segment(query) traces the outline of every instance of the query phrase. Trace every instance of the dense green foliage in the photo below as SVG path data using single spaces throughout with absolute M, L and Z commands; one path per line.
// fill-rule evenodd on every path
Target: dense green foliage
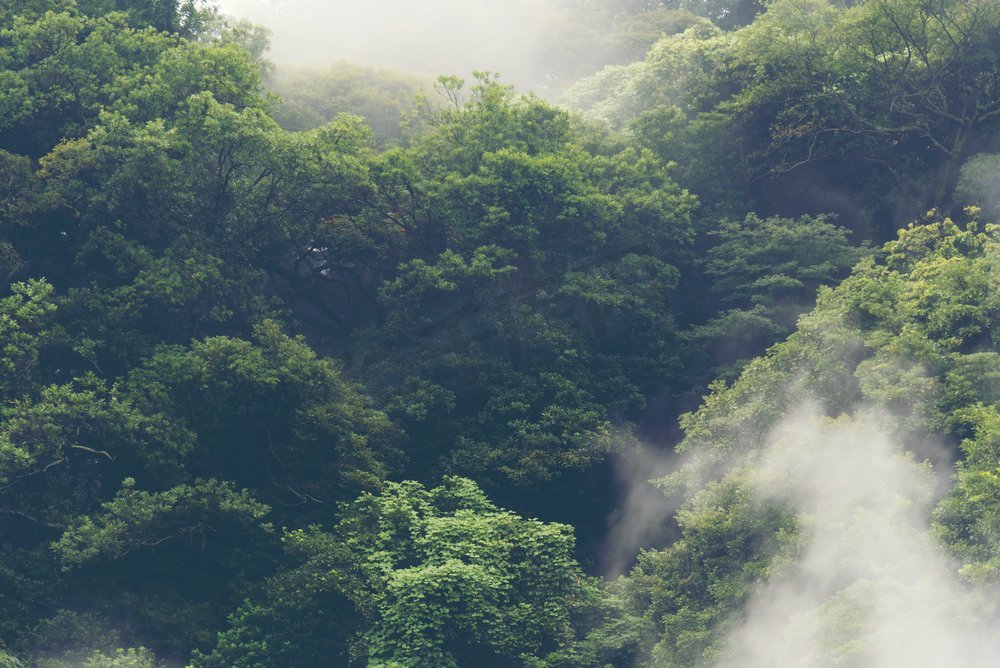
M 733 386 L 718 385 L 701 409 L 682 418 L 686 436 L 680 447 L 693 455 L 684 468 L 662 483 L 684 489 L 689 503 L 679 515 L 684 537 L 665 550 L 644 553 L 627 585 L 632 601 L 664 634 L 654 651 L 660 665 L 692 666 L 720 651 L 725 642 L 725 624 L 769 573 L 777 554 L 796 547 L 794 517 L 779 508 L 762 510 L 745 486 L 746 473 L 776 425 L 809 395 L 816 397 L 830 416 L 876 406 L 898 416 L 898 437 L 916 444 L 932 433 L 958 443 L 963 456 L 950 493 L 937 508 L 937 530 L 964 565 L 962 570 L 972 579 L 995 580 L 999 547 L 994 522 L 1000 498 L 994 483 L 997 464 L 996 417 L 1000 402 L 1000 357 L 995 336 L 1000 316 L 996 286 L 1000 284 L 1000 231 L 993 225 L 983 232 L 961 229 L 948 219 L 902 230 L 898 241 L 886 245 L 884 262 L 865 261 L 835 290 L 822 290 L 816 310 L 801 319 L 796 333 L 748 366 Z
M 281 97 L 282 103 L 275 113 L 276 120 L 287 130 L 302 130 L 311 129 L 333 120 L 340 114 L 353 114 L 363 118 L 379 145 L 388 144 L 399 140 L 406 115 L 411 111 L 415 96 L 431 86 L 419 78 L 402 72 L 363 67 L 347 63 L 339 63 L 323 70 L 303 69 L 289 70 L 283 67 L 268 76 L 268 87 Z
M 391 484 L 379 495 L 365 495 L 341 511 L 341 521 L 328 533 L 314 527 L 288 532 L 283 540 L 292 565 L 268 582 L 266 604 L 247 604 L 231 618 L 231 628 L 221 633 L 213 653 L 196 657 L 196 666 L 251 666 L 320 665 L 327 661 L 367 660 L 370 666 L 411 665 L 417 666 L 502 665 L 519 660 L 538 666 L 559 666 L 577 657 L 589 662 L 627 657 L 635 638 L 626 636 L 600 645 L 577 638 L 579 630 L 617 612 L 601 600 L 597 581 L 584 576 L 572 556 L 573 538 L 568 526 L 523 519 L 495 507 L 469 479 L 445 478 L 443 487 L 428 490 L 415 483 Z
M 998 30 L 1000 10 L 992 0 L 959 0 L 927 4 L 910 0 L 852 3 L 846 10 L 821 0 L 784 0 L 769 4 L 766 12 L 744 29 L 727 33 L 707 23 L 659 41 L 640 64 L 611 69 L 579 84 L 567 97 L 569 104 L 617 126 L 626 125 L 661 156 L 679 162 L 678 180 L 724 212 L 772 214 L 838 212 L 854 229 L 888 240 L 893 230 L 931 208 L 948 205 L 962 164 L 976 152 L 994 150 L 997 142 Z M 694 184 L 711 184 L 701 191 Z
M 934 530 L 970 582 L 994 583 L 1000 573 L 1000 54 L 997 4 L 986 0 L 615 3 L 549 16 L 580 47 L 553 58 L 553 90 L 608 63 L 617 65 L 577 84 L 565 99 L 584 114 L 519 94 L 488 72 L 470 84 L 446 76 L 411 102 L 421 84 L 401 75 L 345 67 L 275 74 L 265 61 L 266 34 L 196 3 L 166 0 L 15 0 L 0 7 L 0 666 L 699 666 L 724 653 L 745 605 L 776 574 L 787 568 L 804 536 L 803 522 L 788 506 L 754 496 L 754 460 L 774 427 L 806 393 L 833 417 L 875 404 L 893 413 L 906 443 L 944 439 L 960 461 L 951 489 L 935 510 Z M 618 502 L 610 482 L 614 461 L 669 439 L 682 415 L 680 449 L 690 455 L 680 471 L 662 483 L 686 501 L 678 513 L 679 539 L 644 552 L 626 577 L 608 583 L 587 573 L 599 562 L 606 517 Z M 931 203 L 941 208 L 873 251 Z

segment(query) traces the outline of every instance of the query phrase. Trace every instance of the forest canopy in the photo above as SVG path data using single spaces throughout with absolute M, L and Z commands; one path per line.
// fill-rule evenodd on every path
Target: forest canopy
M 0 527 L 0 666 L 23 667 L 602 666 L 875 666 L 910 656 L 910 665 L 992 666 L 999 654 L 986 592 L 1000 579 L 1000 11 L 994 0 L 551 3 L 551 100 L 520 92 L 499 73 L 428 78 L 356 63 L 293 69 L 268 61 L 266 30 L 189 0 L 13 0 L 0 7 Z M 794 623 L 769 627 L 770 600 L 793 600 Z

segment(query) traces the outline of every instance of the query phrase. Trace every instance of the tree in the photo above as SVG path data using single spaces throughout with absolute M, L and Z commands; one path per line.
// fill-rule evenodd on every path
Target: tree
M 372 386 L 400 388 L 384 398 L 411 437 L 416 459 L 433 471 L 460 472 L 495 481 L 505 478 L 528 484 L 559 477 L 565 471 L 590 467 L 615 448 L 612 428 L 642 411 L 645 394 L 662 385 L 679 364 L 670 343 L 673 328 L 667 301 L 693 236 L 690 219 L 696 201 L 673 183 L 667 168 L 647 152 L 620 149 L 607 155 L 577 147 L 568 116 L 534 98 L 518 98 L 507 88 L 486 77 L 471 91 L 469 100 L 433 117 L 430 131 L 409 149 L 387 152 L 376 172 L 376 199 L 353 227 L 369 235 L 364 248 L 378 248 L 381 264 L 368 265 L 367 275 L 380 270 L 376 304 L 383 321 L 359 332 L 352 350 Z M 460 100 L 461 88 L 448 81 L 454 99 Z M 347 275 L 346 270 L 329 272 L 330 279 Z
M 263 521 L 270 510 L 247 492 L 216 480 L 201 480 L 152 493 L 136 489 L 136 481 L 127 477 L 114 498 L 69 524 L 52 547 L 78 605 L 91 605 L 125 637 L 143 639 L 147 645 L 168 656 L 184 656 L 192 646 L 205 645 L 223 622 L 225 613 L 241 599 L 241 583 L 258 578 L 269 571 L 275 548 L 270 525 Z M 82 648 L 88 653 L 96 649 L 92 646 Z M 136 661 L 143 657 L 121 657 Z
M 48 152 L 62 139 L 79 138 L 98 123 L 101 110 L 120 110 L 139 123 L 171 114 L 190 94 L 211 88 L 222 102 L 260 106 L 258 69 L 248 54 L 235 44 L 197 44 L 181 39 L 178 35 L 130 25 L 128 15 L 120 13 L 86 15 L 73 3 L 61 4 L 44 12 L 2 15 L 4 35 L 0 40 L 0 62 L 4 62 L 0 109 L 4 110 L 0 128 L 0 149 L 37 158 Z
M 78 4 L 82 12 L 95 16 L 100 16 L 116 11 L 124 12 L 129 18 L 131 24 L 138 27 L 152 27 L 158 31 L 180 34 L 186 37 L 196 36 L 212 11 L 205 8 L 205 0 L 78 0 Z
M 779 121 L 771 131 L 775 148 L 785 155 L 783 168 L 787 169 L 819 159 L 830 150 L 849 150 L 869 159 L 904 189 L 913 172 L 903 164 L 877 160 L 875 153 L 886 148 L 905 152 L 931 171 L 941 186 L 927 193 L 918 193 L 924 206 L 942 204 L 954 186 L 958 169 L 970 152 L 969 142 L 982 141 L 991 134 L 992 121 L 1000 112 L 993 92 L 1000 83 L 1000 72 L 993 42 L 1000 17 L 993 3 L 956 1 L 928 5 L 906 0 L 878 0 L 863 3 L 839 13 L 814 34 L 825 62 L 815 71 L 809 71 L 818 61 L 798 55 L 798 64 L 785 60 L 786 72 L 806 85 L 800 104 L 778 110 Z M 775 7 L 753 30 L 773 36 L 772 29 L 786 29 L 781 16 L 790 14 Z M 830 51 L 845 38 L 850 45 L 838 62 Z
M 402 72 L 363 67 L 346 63 L 340 63 L 322 70 L 306 69 L 296 70 L 282 69 L 269 78 L 268 84 L 282 99 L 282 103 L 275 113 L 275 117 L 284 129 L 296 131 L 311 129 L 333 120 L 340 114 L 351 114 L 364 118 L 378 145 L 390 145 L 400 140 L 405 113 L 410 112 L 417 94 L 431 87 L 429 83 Z
M 835 226 L 825 217 L 803 217 L 797 220 L 778 218 L 761 219 L 752 214 L 741 222 L 727 221 L 708 233 L 717 243 L 708 249 L 705 276 L 718 311 L 707 323 L 694 327 L 684 334 L 694 345 L 713 355 L 711 370 L 704 378 L 729 378 L 745 365 L 749 357 L 760 354 L 771 342 L 784 339 L 794 330 L 798 317 L 813 305 L 818 288 L 823 285 L 833 285 L 846 276 L 856 263 L 870 253 L 866 246 L 856 247 L 848 243 L 848 230 Z
M 948 219 L 932 219 L 899 232 L 898 240 L 885 245 L 883 259 L 865 258 L 836 289 L 822 289 L 816 309 L 801 318 L 795 333 L 749 364 L 734 384 L 716 383 L 699 410 L 681 417 L 685 436 L 678 448 L 689 454 L 684 467 L 659 483 L 670 493 L 682 493 L 687 500 L 677 517 L 683 531 L 681 539 L 666 549 L 644 553 L 625 585 L 635 612 L 642 614 L 661 631 L 652 656 L 664 665 L 691 665 L 717 657 L 727 644 L 751 592 L 787 572 L 808 533 L 808 517 L 795 517 L 795 509 L 760 497 L 758 476 L 761 453 L 776 437 L 798 437 L 792 425 L 805 396 L 815 396 L 824 415 L 861 414 L 865 405 L 883 407 L 894 438 L 908 445 L 945 437 L 961 443 L 961 458 L 952 489 L 936 511 L 938 533 L 964 563 L 963 574 L 978 581 L 996 578 L 996 408 L 1000 399 L 994 380 L 1000 372 L 1000 357 L 993 332 L 1000 312 L 992 286 L 997 281 L 996 251 L 999 231 L 993 225 L 980 232 L 974 223 L 963 229 Z M 794 440 L 792 448 L 832 447 L 838 439 L 825 435 L 815 447 Z M 864 648 L 837 645 L 832 649 L 851 657 Z
M 962 165 L 959 178 L 953 198 L 957 205 L 977 207 L 979 216 L 985 221 L 992 223 L 1000 222 L 1000 160 L 998 155 L 982 153 L 974 156 Z
M 698 27 L 661 40 L 629 74 L 629 81 L 616 85 L 595 108 L 616 119 L 637 115 L 635 129 L 644 144 L 681 164 L 678 181 L 704 199 L 710 210 L 724 204 L 726 214 L 799 215 L 835 211 L 849 228 L 888 241 L 895 230 L 930 208 L 946 205 L 962 164 L 976 151 L 995 143 L 998 113 L 994 91 L 1000 76 L 994 41 L 1000 19 L 994 2 L 961 0 L 930 4 L 907 0 L 871 0 L 855 3 L 791 0 L 773 3 L 747 27 L 729 34 Z
M 327 359 L 318 358 L 302 339 L 285 336 L 276 323 L 267 321 L 256 328 L 254 342 L 217 336 L 193 343 L 189 349 L 167 346 L 131 372 L 126 387 L 131 400 L 175 431 L 191 435 L 195 441 L 184 466 L 196 476 L 222 477 L 254 490 L 261 498 L 291 511 L 318 512 L 326 504 L 352 497 L 362 490 L 377 488 L 388 474 L 387 463 L 397 462 L 399 433 L 385 415 Z
M 600 604 L 597 583 L 583 575 L 572 556 L 573 540 L 569 527 L 524 519 L 494 506 L 471 480 L 449 477 L 433 490 L 412 482 L 389 484 L 382 493 L 364 495 L 348 506 L 336 527 L 328 533 L 315 527 L 287 533 L 284 545 L 296 564 L 269 582 L 267 600 L 247 604 L 231 618 L 232 627 L 222 633 L 212 653 L 196 655 L 194 666 L 320 666 L 336 661 L 345 664 L 438 666 L 519 662 L 537 666 L 564 665 L 558 655 L 601 663 L 628 656 L 635 648 L 619 641 L 585 643 L 582 632 L 615 616 L 614 607 Z

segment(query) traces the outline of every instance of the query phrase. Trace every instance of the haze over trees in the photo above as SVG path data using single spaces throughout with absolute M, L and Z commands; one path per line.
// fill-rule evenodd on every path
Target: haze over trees
M 10 0 L 0 11 L 0 396 L 0 667 L 606 666 L 994 666 L 1000 654 L 988 595 L 1000 575 L 1000 5 L 992 0 L 549 2 L 526 14 L 546 36 L 513 72 L 438 77 L 346 62 L 294 68 L 270 61 L 267 30 L 189 0 Z M 660 506 L 637 494 L 662 466 L 633 465 L 639 479 L 622 481 L 622 462 L 670 462 Z M 606 573 L 609 534 L 627 562 Z M 609 517 L 650 530 L 609 532 Z

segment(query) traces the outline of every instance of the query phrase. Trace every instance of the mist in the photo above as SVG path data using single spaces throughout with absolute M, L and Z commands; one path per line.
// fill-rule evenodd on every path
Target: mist
M 669 496 L 653 483 L 655 479 L 666 475 L 676 468 L 678 456 L 669 450 L 636 447 L 627 449 L 612 462 L 614 476 L 621 498 L 619 505 L 608 517 L 607 532 L 601 551 L 601 575 L 610 580 L 626 573 L 634 563 L 641 549 L 664 547 L 678 537 L 679 529 L 672 519 L 683 499 L 677 495 Z
M 781 422 L 747 468 L 757 500 L 785 504 L 797 514 L 803 533 L 795 552 L 779 558 L 766 585 L 753 596 L 737 629 L 729 634 L 730 644 L 713 668 L 817 668 L 835 665 L 870 668 L 961 666 L 967 668 L 995 666 L 1000 647 L 995 624 L 995 592 L 978 590 L 961 581 L 956 566 L 935 538 L 930 526 L 939 476 L 950 477 L 950 471 L 909 454 L 891 432 L 892 417 L 872 408 L 855 412 L 855 417 L 828 418 L 808 402 Z
M 564 0 L 507 0 L 500 2 L 485 0 L 371 0 L 364 2 L 341 0 L 221 0 L 217 3 L 221 12 L 266 26 L 272 31 L 270 59 L 280 65 L 313 66 L 338 61 L 348 61 L 404 70 L 431 76 L 446 74 L 467 76 L 474 70 L 500 72 L 506 82 L 513 83 L 523 90 L 545 90 L 547 78 L 556 75 L 546 68 L 541 51 L 552 37 L 551 25 Z

